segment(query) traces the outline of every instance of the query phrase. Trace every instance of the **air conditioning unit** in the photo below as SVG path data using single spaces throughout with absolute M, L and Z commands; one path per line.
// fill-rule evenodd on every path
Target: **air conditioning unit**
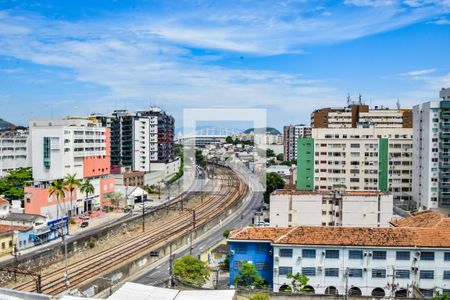
M 373 255 L 371 251 L 370 253 L 369 251 L 368 256 L 372 256 Z
M 274 258 L 277 262 L 278 261 L 280 257 L 278 256 L 280 255 L 275 255 Z
M 363 268 L 363 271 L 366 272 L 369 270 L 367 268 Z
M 322 255 L 325 255 L 326 252 L 324 251 L 322 251 Z
M 318 266 L 317 269 L 318 272 L 320 272 L 324 269 L 323 268 L 322 266 Z
M 421 251 L 416 251 L 416 255 L 419 256 L 421 255 Z
M 298 260 L 301 260 L 302 258 L 302 256 L 298 256 Z
M 274 273 L 278 273 L 278 267 L 274 267 L 273 269 Z

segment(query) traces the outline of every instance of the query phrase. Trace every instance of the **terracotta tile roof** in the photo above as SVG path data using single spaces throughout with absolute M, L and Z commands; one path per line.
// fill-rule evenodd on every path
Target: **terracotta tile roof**
M 26 231 L 32 228 L 33 227 L 20 226 L 16 226 L 4 225 L 0 224 L 0 233 L 3 233 L 16 230 L 21 231 Z
M 430 210 L 425 211 L 413 213 L 412 217 L 406 218 L 402 218 L 391 222 L 392 225 L 396 227 L 434 227 L 444 220 L 449 219 L 444 216 L 438 212 Z
M 342 246 L 361 246 L 394 247 L 439 247 L 450 248 L 450 218 L 442 217 L 440 221 L 434 226 L 420 226 L 416 227 L 408 226 L 403 226 L 387 228 L 344 227 L 330 227 L 300 226 L 289 228 L 257 227 L 249 227 L 233 231 L 230 235 L 230 240 L 268 240 L 275 244 L 323 245 Z M 414 222 L 408 221 L 408 223 L 414 224 Z
M 8 203 L 10 202 L 5 199 L 1 197 L 0 198 L 0 205 L 10 204 Z

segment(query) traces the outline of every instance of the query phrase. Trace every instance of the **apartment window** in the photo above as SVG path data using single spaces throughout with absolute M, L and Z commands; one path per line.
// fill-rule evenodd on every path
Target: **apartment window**
M 410 277 L 410 271 L 408 270 L 396 270 L 395 273 L 395 277 L 398 278 L 405 279 L 409 279 Z
M 373 259 L 376 260 L 386 260 L 386 251 L 373 251 Z
M 316 275 L 316 271 L 315 267 L 303 267 L 302 270 L 302 275 L 309 276 L 314 276 Z
M 399 260 L 410 260 L 410 252 L 408 251 L 397 251 L 396 254 L 396 259 Z
M 432 270 L 420 270 L 420 279 L 434 279 L 434 271 Z
M 349 253 L 349 259 L 362 259 L 363 255 L 362 251 L 360 250 L 350 250 Z
M 293 253 L 292 249 L 280 249 L 279 252 L 279 256 L 282 257 L 292 257 Z
M 435 253 L 433 252 L 421 252 L 420 258 L 422 259 L 420 260 L 430 261 L 434 261 L 435 257 Z
M 247 251 L 247 246 L 244 244 L 237 244 L 233 246 L 233 250 L 234 250 L 236 254 L 245 254 Z
M 444 255 L 444 261 L 450 261 L 450 252 L 445 252 Z
M 256 270 L 260 270 L 258 271 L 264 270 L 268 270 L 269 268 L 269 267 L 268 263 L 262 262 L 257 262 L 255 265 Z
M 362 276 L 362 269 L 356 269 L 350 268 L 349 271 L 348 276 L 351 277 L 361 278 Z
M 372 278 L 386 278 L 386 270 L 384 269 L 372 269 Z
M 326 250 L 326 254 L 325 256 L 326 258 L 337 259 L 339 258 L 339 250 Z
M 235 261 L 234 260 L 233 265 L 234 270 L 241 270 L 242 266 L 242 263 L 239 261 Z
M 256 247 L 256 252 L 260 254 L 268 252 L 267 251 L 267 246 L 264 244 L 257 244 Z
M 339 268 L 325 268 L 325 276 L 328 277 L 339 277 Z
M 444 271 L 443 274 L 443 279 L 446 280 L 450 280 L 450 271 Z
M 302 257 L 305 258 L 315 258 L 316 256 L 316 250 L 314 249 L 303 249 L 302 252 Z
M 280 266 L 279 269 L 279 275 L 287 275 L 292 274 L 292 267 L 286 267 Z

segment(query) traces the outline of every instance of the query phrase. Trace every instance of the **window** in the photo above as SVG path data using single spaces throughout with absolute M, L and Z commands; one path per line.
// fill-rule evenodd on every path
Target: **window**
M 376 260 L 385 260 L 386 258 L 386 251 L 373 251 L 373 259 Z
M 315 267 L 303 267 L 302 270 L 302 275 L 309 276 L 314 276 L 316 275 L 316 271 Z
M 326 258 L 338 259 L 339 257 L 339 250 L 326 250 Z
M 356 269 L 350 268 L 349 271 L 348 276 L 350 277 L 354 277 L 361 278 L 362 276 L 362 269 Z
M 240 270 L 242 267 L 242 263 L 239 261 L 235 261 L 234 260 L 233 265 L 234 270 Z
M 279 275 L 285 275 L 292 274 L 292 267 L 284 267 L 280 266 L 279 269 Z
M 409 279 L 410 277 L 410 271 L 408 270 L 396 270 L 395 272 L 395 276 L 396 278 Z
M 260 254 L 266 253 L 268 250 L 267 251 L 267 246 L 264 244 L 257 244 L 256 247 L 256 252 Z
M 372 278 L 386 278 L 386 270 L 384 269 L 372 269 Z
M 316 256 L 316 250 L 314 249 L 303 249 L 302 252 L 302 257 L 305 258 L 315 258 Z
M 396 259 L 399 260 L 410 260 L 410 252 L 408 251 L 397 251 L 396 254 Z
M 434 271 L 432 270 L 420 270 L 420 279 L 434 279 Z
M 255 265 L 256 270 L 260 270 L 258 271 L 264 270 L 268 270 L 269 268 L 269 267 L 268 263 L 262 262 L 257 262 Z
M 279 252 L 279 256 L 282 257 L 292 257 L 293 253 L 292 249 L 280 249 Z
M 325 276 L 328 277 L 339 277 L 339 269 L 337 268 L 325 268 Z
M 444 271 L 443 274 L 443 279 L 446 280 L 450 280 L 450 271 Z
M 422 259 L 420 260 L 430 261 L 434 261 L 435 255 L 435 253 L 433 252 L 421 252 L 420 258 Z
M 444 255 L 444 261 L 450 261 L 450 252 L 445 252 Z
M 363 255 L 362 251 L 360 250 L 349 250 L 349 259 L 362 259 Z
M 243 244 L 236 244 L 233 246 L 233 250 L 234 250 L 236 254 L 245 254 L 247 251 L 247 245 Z

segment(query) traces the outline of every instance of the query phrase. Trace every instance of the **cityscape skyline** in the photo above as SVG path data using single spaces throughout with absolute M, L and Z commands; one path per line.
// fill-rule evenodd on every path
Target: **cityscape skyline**
M 147 2 L 98 2 L 85 9 L 83 3 L 65 4 L 49 1 L 31 4 L 2 1 L 0 5 L 0 87 L 1 117 L 13 123 L 26 126 L 29 119 L 83 115 L 95 112 L 110 113 L 115 109 L 139 110 L 154 104 L 172 112 L 182 125 L 182 108 L 209 107 L 252 107 L 270 109 L 268 124 L 280 130 L 285 123 L 303 123 L 309 121 L 309 113 L 320 106 L 344 106 L 348 92 L 356 100 L 360 92 L 367 104 L 394 107 L 398 99 L 403 107 L 411 107 L 417 103 L 438 99 L 439 89 L 450 85 L 450 63 L 445 59 L 450 41 L 447 37 L 450 30 L 448 15 L 450 8 L 448 1 L 347 1 L 341 3 L 326 1 L 312 2 L 296 1 L 272 2 L 217 3 L 208 1 L 171 3 Z

